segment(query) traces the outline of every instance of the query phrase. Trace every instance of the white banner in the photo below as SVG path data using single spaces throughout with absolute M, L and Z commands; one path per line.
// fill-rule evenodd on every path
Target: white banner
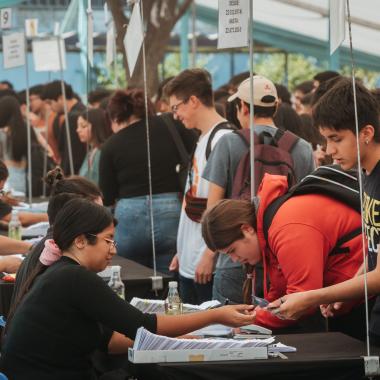
M 219 15 L 218 30 L 218 49 L 242 47 L 248 46 L 248 30 L 249 8 L 249 0 L 219 0 L 219 4 L 218 11 Z
M 106 65 L 109 66 L 111 65 L 115 58 L 114 56 L 115 50 L 115 35 L 114 24 L 111 20 L 111 22 L 109 22 L 107 26 L 106 45 Z
M 144 38 L 143 32 L 143 28 L 141 16 L 139 3 L 136 3 L 134 6 L 128 27 L 126 33 L 124 40 L 124 44 L 127 57 L 127 59 L 130 75 L 132 78 L 133 73 Z
M 12 9 L 10 8 L 2 8 L 0 12 L 0 23 L 1 29 L 10 29 L 12 26 Z
M 346 13 L 345 0 L 330 0 L 330 21 L 329 19 L 330 25 L 330 55 L 332 55 L 335 51 L 341 45 L 345 38 L 345 15 Z
M 93 15 L 92 10 L 88 10 L 88 16 L 87 14 L 88 19 L 87 26 L 87 51 L 89 63 L 92 68 L 93 64 Z
M 58 45 L 58 38 L 50 38 L 52 39 L 37 40 L 33 40 L 32 43 L 33 57 L 35 69 L 37 71 L 57 71 L 61 70 L 60 63 Z M 66 64 L 65 49 L 64 40 L 60 39 L 61 54 L 62 60 L 62 70 L 66 70 Z
M 4 69 L 8 69 L 25 65 L 25 36 L 23 32 L 16 32 L 14 33 L 6 34 L 2 36 L 3 51 L 3 55 Z

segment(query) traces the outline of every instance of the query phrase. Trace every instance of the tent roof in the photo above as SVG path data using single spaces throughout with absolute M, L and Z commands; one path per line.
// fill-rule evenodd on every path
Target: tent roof
M 320 60 L 329 60 L 328 23 L 328 0 L 316 0 L 312 2 L 305 0 L 261 0 L 253 2 L 254 36 L 255 43 L 271 46 L 292 53 L 301 53 L 309 56 L 313 56 Z M 354 58 L 357 65 L 371 70 L 380 71 L 380 20 L 378 16 L 378 0 L 350 0 L 354 54 Z M 197 8 L 197 19 L 214 27 L 216 32 L 218 21 L 218 2 L 214 0 L 196 0 Z M 339 51 L 341 64 L 350 64 L 348 24 L 347 22 L 346 39 Z

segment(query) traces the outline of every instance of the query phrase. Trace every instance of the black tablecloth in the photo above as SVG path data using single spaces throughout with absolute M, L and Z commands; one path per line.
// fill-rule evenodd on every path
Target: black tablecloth
M 121 265 L 121 278 L 125 285 L 125 290 L 126 298 L 129 302 L 134 297 L 147 298 L 151 299 L 158 298 L 164 298 L 168 281 L 172 279 L 169 275 L 157 273 L 163 277 L 163 282 L 164 288 L 156 293 L 152 289 L 152 282 L 151 277 L 153 274 L 153 270 L 137 263 L 119 256 L 114 256 L 112 260 L 112 265 Z M 13 289 L 13 283 L 10 283 L 0 280 L 0 315 L 7 316 L 9 310 Z
M 286 379 L 293 380 L 303 379 L 312 380 L 316 379 L 325 380 L 355 380 L 364 378 L 364 362 L 362 356 L 366 355 L 365 344 L 359 341 L 340 333 L 317 333 L 313 334 L 278 335 L 277 341 L 296 347 L 298 352 L 292 353 L 286 353 L 287 359 L 271 358 L 267 360 L 234 361 L 224 362 L 177 363 L 160 363 L 156 365 L 135 365 L 137 373 L 139 379 L 172 379 L 190 380 L 200 379 L 209 380 L 213 379 L 224 380 L 228 379 L 241 380 L 282 380 Z M 374 349 L 372 353 L 379 355 L 380 349 Z

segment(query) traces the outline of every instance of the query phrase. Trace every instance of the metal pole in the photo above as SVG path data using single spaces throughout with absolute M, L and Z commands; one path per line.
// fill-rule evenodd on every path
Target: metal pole
M 192 68 L 195 68 L 196 66 L 197 45 L 196 28 L 196 5 L 195 0 L 193 0 L 192 5 L 192 20 L 191 18 L 192 24 L 192 37 L 193 37 L 191 42 L 192 58 Z
M 253 9 L 252 0 L 249 0 L 249 54 L 249 58 L 250 66 L 249 64 L 250 78 L 250 121 L 249 125 L 250 129 L 250 140 L 251 144 L 250 155 L 250 164 L 251 186 L 251 201 L 253 202 L 255 195 L 255 157 L 254 150 L 255 152 L 254 139 L 254 90 L 253 67 Z
M 71 139 L 70 129 L 68 117 L 67 101 L 63 75 L 63 64 L 61 48 L 61 38 L 58 34 L 57 38 L 58 50 L 60 70 L 61 84 L 61 88 L 63 100 L 65 123 L 66 134 L 68 150 L 69 157 L 70 173 L 72 176 L 74 173 L 74 169 L 72 152 Z
M 30 111 L 29 87 L 29 78 L 28 55 L 28 43 L 27 39 L 26 34 L 24 34 L 25 42 L 25 57 L 26 55 L 25 64 L 26 86 L 26 103 L 27 109 L 26 111 L 27 115 L 26 119 L 27 127 L 27 148 L 28 170 L 28 197 L 30 209 L 32 206 L 32 169 L 31 146 L 31 125 L 29 117 Z

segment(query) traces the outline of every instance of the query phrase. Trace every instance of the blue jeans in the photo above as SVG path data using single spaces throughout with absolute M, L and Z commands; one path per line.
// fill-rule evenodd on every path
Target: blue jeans
M 194 282 L 194 280 L 179 275 L 179 290 L 181 299 L 183 303 L 188 303 L 198 305 L 204 302 L 212 299 L 212 281 L 206 284 L 201 284 Z
M 115 216 L 118 221 L 115 234 L 115 239 L 117 243 L 117 254 L 151 268 L 153 267 L 153 255 L 149 196 L 140 196 L 138 197 L 126 198 L 120 199 L 117 203 L 115 210 Z M 153 196 L 154 237 L 157 271 L 165 273 L 169 273 L 168 267 L 176 251 L 176 245 L 177 233 L 181 208 L 181 204 L 177 193 L 154 194 Z
M 234 267 L 232 268 L 216 269 L 214 277 L 213 290 L 213 299 L 217 300 L 223 304 L 227 298 L 233 303 L 238 304 L 243 304 L 243 285 L 246 277 L 244 271 L 241 267 Z

